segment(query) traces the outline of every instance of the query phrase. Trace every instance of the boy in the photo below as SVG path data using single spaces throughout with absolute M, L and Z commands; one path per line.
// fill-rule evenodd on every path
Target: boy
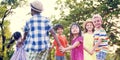
M 23 38 L 19 44 L 17 45 L 19 46 L 23 45 L 21 44 L 24 43 L 24 48 L 26 55 L 26 60 L 47 60 L 48 50 L 50 46 L 49 35 L 49 31 L 55 39 L 57 43 L 59 46 L 60 47 L 61 45 L 53 29 L 52 28 L 52 27 L 48 18 L 42 16 L 41 14 L 43 10 L 43 6 L 41 2 L 38 0 L 34 0 L 31 4 L 30 2 L 31 12 L 32 18 L 31 16 L 30 20 L 27 21 L 25 26 L 24 29 L 24 34 Z
M 68 43 L 65 36 L 63 34 L 63 29 L 64 29 L 62 25 L 58 24 L 55 26 L 55 28 L 57 35 L 58 38 L 61 44 L 64 48 L 66 47 Z M 54 41 L 52 47 L 53 49 L 54 45 L 56 47 L 55 56 L 55 60 L 65 60 L 65 58 L 64 53 L 63 53 L 59 50 L 59 46 L 57 44 L 55 40 Z
M 105 60 L 106 59 L 106 55 L 108 48 L 108 38 L 106 32 L 102 26 L 102 17 L 98 14 L 97 14 L 93 16 L 92 19 L 93 23 L 95 27 L 94 38 L 94 47 L 92 51 L 92 52 L 95 51 L 96 51 L 96 60 Z

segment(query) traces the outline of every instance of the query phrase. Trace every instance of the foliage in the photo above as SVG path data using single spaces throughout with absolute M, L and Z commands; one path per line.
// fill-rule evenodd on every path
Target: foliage
M 27 0 L 2 0 L 1 5 L 4 5 L 8 7 L 9 6 L 11 6 L 13 9 L 18 7 L 19 6 L 24 6 L 22 5 L 26 4 Z
M 108 34 L 108 35 L 110 39 L 110 40 L 109 44 L 111 45 L 115 44 L 119 46 L 120 46 L 120 40 L 119 35 L 120 37 L 120 31 L 117 30 L 120 29 L 120 27 L 118 25 L 119 21 L 116 21 L 113 19 L 118 18 L 120 17 L 120 0 L 63 0 L 65 1 L 61 0 L 57 0 L 56 3 L 58 4 L 56 8 L 55 6 L 55 9 L 60 11 L 60 17 L 58 20 L 55 16 L 53 23 L 54 24 L 58 23 L 62 24 L 65 28 L 64 32 L 67 32 L 65 33 L 67 37 L 69 34 L 69 25 L 74 22 L 80 23 L 79 24 L 81 27 L 82 29 L 82 26 L 83 22 L 87 20 L 87 19 L 91 19 L 94 14 L 100 14 L 102 16 L 103 20 L 103 26 Z M 118 54 L 117 52 L 116 54 Z
M 3 33 L 5 37 L 6 37 L 5 42 L 6 43 L 2 44 L 2 32 L 1 34 L 2 31 L 0 30 L 0 59 L 9 60 L 10 60 L 10 56 L 12 55 L 14 50 L 12 49 L 14 48 L 8 49 L 6 47 L 10 39 L 11 35 L 11 33 L 9 29 L 9 24 L 10 24 L 9 20 L 5 20 L 5 19 L 9 14 L 13 12 L 13 11 L 10 10 L 17 8 L 19 6 L 21 6 L 25 4 L 26 2 L 26 0 L 2 0 L 2 2 L 0 2 L 0 19 L 3 20 L 3 17 L 5 21 L 4 21 L 2 25 L 3 26 L 3 32 L 5 33 Z M 2 52 L 2 47 L 5 46 L 5 50 L 3 51 Z M 7 10 L 7 14 L 6 12 Z M 1 24 L 1 20 L 0 22 Z
M 0 6 L 0 18 L 4 16 L 3 15 L 5 12 L 7 8 L 6 6 Z

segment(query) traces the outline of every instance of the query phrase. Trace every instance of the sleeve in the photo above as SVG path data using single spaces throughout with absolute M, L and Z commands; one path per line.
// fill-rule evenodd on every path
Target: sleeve
M 48 20 L 50 19 L 46 19 L 46 28 L 45 29 L 49 31 L 52 29 L 52 26 L 50 21 Z
M 24 32 L 28 32 L 29 30 L 29 22 L 27 21 L 24 27 Z
M 80 41 L 78 42 L 83 43 L 83 37 L 78 37 L 76 41 Z

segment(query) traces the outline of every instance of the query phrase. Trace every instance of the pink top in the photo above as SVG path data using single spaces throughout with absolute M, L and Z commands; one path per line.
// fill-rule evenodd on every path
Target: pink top
M 75 48 L 71 50 L 71 60 L 84 60 L 83 47 L 83 37 L 80 36 L 78 37 L 73 40 L 72 40 L 71 44 L 72 42 L 72 46 L 75 42 L 79 41 L 80 43 L 80 45 Z

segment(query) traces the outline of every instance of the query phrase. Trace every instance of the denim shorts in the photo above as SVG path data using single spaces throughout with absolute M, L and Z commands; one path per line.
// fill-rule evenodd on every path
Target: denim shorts
M 106 58 L 107 53 L 102 51 L 100 51 L 96 53 L 96 56 L 97 60 L 105 60 Z
M 55 60 L 66 60 L 65 57 L 66 56 L 55 56 Z

